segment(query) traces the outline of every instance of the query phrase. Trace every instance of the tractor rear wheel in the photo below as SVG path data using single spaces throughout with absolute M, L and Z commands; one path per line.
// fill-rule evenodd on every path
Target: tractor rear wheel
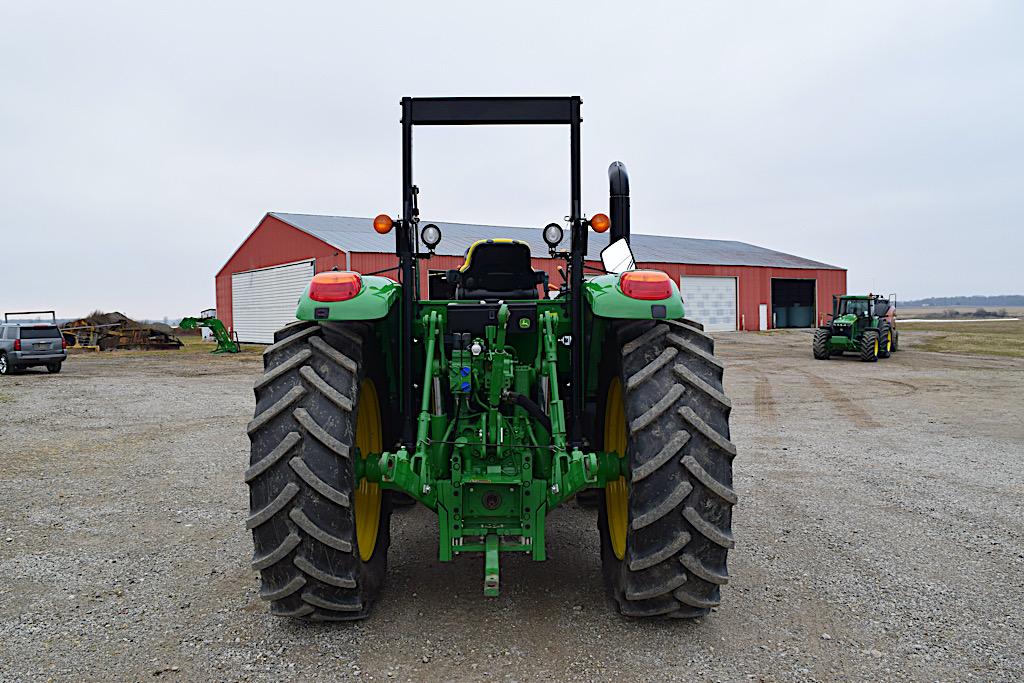
M 601 490 L 599 522 L 603 571 L 608 588 L 623 616 L 695 618 L 706 614 L 720 602 L 720 587 L 728 581 L 727 552 L 734 544 L 731 532 L 731 514 L 738 497 L 732 487 L 732 461 L 737 451 L 729 439 L 729 414 L 732 406 L 722 389 L 723 364 L 714 357 L 714 340 L 695 327 L 680 321 L 633 321 L 614 324 L 613 343 L 607 344 L 602 369 L 602 404 L 599 408 L 596 439 L 607 449 L 629 459 L 629 474 Z
M 891 355 L 893 339 L 891 326 L 888 321 L 884 320 L 880 323 L 878 331 L 879 345 L 879 358 L 889 358 Z
M 252 567 L 261 573 L 261 597 L 271 602 L 272 614 L 315 620 L 350 620 L 366 617 L 384 582 L 389 541 L 390 502 L 377 485 L 355 480 L 354 459 L 357 447 L 362 456 L 383 451 L 382 407 L 376 387 L 382 387 L 371 328 L 363 324 L 296 322 L 275 333 L 275 343 L 264 351 L 265 374 L 255 384 L 256 415 L 247 428 L 251 441 L 251 463 L 244 476 L 250 491 L 250 514 L 246 526 L 252 531 L 255 549 Z
M 891 352 L 895 352 L 899 350 L 899 335 L 898 330 L 894 329 L 892 331 L 892 345 Z
M 860 343 L 860 360 L 867 362 L 874 362 L 878 360 L 880 351 L 879 335 L 877 330 L 865 330 L 862 335 Z
M 829 344 L 831 336 L 831 332 L 823 328 L 818 328 L 815 332 L 812 348 L 814 359 L 825 360 L 830 358 Z

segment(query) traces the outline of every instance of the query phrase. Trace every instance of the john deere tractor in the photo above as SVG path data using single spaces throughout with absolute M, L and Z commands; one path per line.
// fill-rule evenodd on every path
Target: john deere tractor
M 255 567 L 262 579 L 261 593 L 275 615 L 314 620 L 348 620 L 366 617 L 385 582 L 393 496 L 410 497 L 438 515 L 440 561 L 469 556 L 481 558 L 484 595 L 499 594 L 499 559 L 510 552 L 547 560 L 547 515 L 582 491 L 598 490 L 600 551 L 607 588 L 622 614 L 637 617 L 700 617 L 719 604 L 732 537 L 732 460 L 736 453 L 729 431 L 730 401 L 722 390 L 723 367 L 701 326 L 685 319 L 679 290 L 664 272 L 636 268 L 630 248 L 628 177 L 621 162 L 610 165 L 610 214 L 584 215 L 581 198 L 579 97 L 535 98 L 406 98 L 402 100 L 402 215 L 380 215 L 366 229 L 395 234 L 396 276 L 325 271 L 314 276 L 297 309 L 297 321 L 281 329 L 264 353 L 265 373 L 256 383 L 256 417 L 248 424 L 252 460 L 247 472 Z M 563 226 L 556 222 L 543 228 L 543 238 L 563 277 L 557 291 L 548 291 L 549 273 L 536 269 L 528 243 L 485 234 L 468 248 L 460 268 L 431 273 L 427 298 L 422 262 L 431 258 L 443 235 L 436 224 L 420 225 L 419 190 L 413 181 L 412 136 L 415 127 L 489 124 L 560 125 L 568 126 L 570 171 L 569 246 L 563 249 Z M 586 260 L 588 233 L 611 230 L 600 269 Z
M 898 332 L 896 328 L 896 307 L 895 294 L 887 298 L 873 294 L 833 296 L 833 310 L 829 323 L 816 329 L 813 344 L 813 354 L 816 359 L 823 360 L 848 352 L 856 354 L 865 362 L 874 362 L 881 358 L 887 358 L 898 349 Z

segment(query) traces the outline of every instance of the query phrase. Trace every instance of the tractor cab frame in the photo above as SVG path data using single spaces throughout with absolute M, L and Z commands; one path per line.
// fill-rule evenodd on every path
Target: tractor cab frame
M 580 157 L 581 97 L 565 97 L 472 97 L 420 98 L 406 97 L 402 99 L 402 196 L 403 216 L 395 222 L 396 251 L 402 283 L 418 283 L 418 261 L 425 256 L 418 250 L 419 192 L 413 177 L 413 131 L 418 126 L 513 125 L 568 125 L 570 174 L 569 205 L 570 249 L 568 255 L 568 280 L 572 322 L 571 339 L 582 338 L 584 257 L 587 250 L 587 223 L 582 214 Z M 400 389 L 402 412 L 402 444 L 408 448 L 412 448 L 415 429 L 413 358 L 414 339 L 412 333 L 416 306 L 412 296 L 404 296 L 402 301 L 400 339 Z M 582 379 L 584 346 L 575 343 L 571 348 L 568 412 L 569 442 L 576 447 L 580 444 L 583 407 Z M 615 235 L 628 239 L 628 218 Z

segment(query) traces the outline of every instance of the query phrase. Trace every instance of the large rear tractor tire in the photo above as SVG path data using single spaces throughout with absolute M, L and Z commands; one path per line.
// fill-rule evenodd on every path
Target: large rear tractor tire
M 732 461 L 737 451 L 729 439 L 728 419 L 732 404 L 722 391 L 723 366 L 714 356 L 714 341 L 695 326 L 679 321 L 635 321 L 614 324 L 614 338 L 607 344 L 602 367 L 602 403 L 599 407 L 597 437 L 605 449 L 629 458 L 629 474 L 601 490 L 599 522 L 603 571 L 608 588 L 623 615 L 638 617 L 664 617 L 689 618 L 703 616 L 720 603 L 720 588 L 728 581 L 727 552 L 734 544 L 731 529 L 731 514 L 738 497 L 732 488 Z
M 877 330 L 865 330 L 862 335 L 860 343 L 860 360 L 867 362 L 874 362 L 878 360 L 880 351 L 879 335 Z
M 250 514 L 246 526 L 252 531 L 255 549 L 253 565 L 263 579 L 259 596 L 271 602 L 271 614 L 314 620 L 352 620 L 366 617 L 384 582 L 389 541 L 390 502 L 377 485 L 355 481 L 354 461 L 357 446 L 362 456 L 383 451 L 384 427 L 381 418 L 384 409 L 377 388 L 384 389 L 371 328 L 365 324 L 296 322 L 275 333 L 275 343 L 264 351 L 265 374 L 255 384 L 256 410 L 247 430 L 251 440 L 251 463 L 244 476 L 250 491 Z
M 880 322 L 878 331 L 879 345 L 879 358 L 889 358 L 893 349 L 893 335 L 891 327 L 888 321 L 884 320 Z
M 814 358 L 820 360 L 828 360 L 831 354 L 829 348 L 829 344 L 832 333 L 828 330 L 823 328 L 819 328 L 815 331 L 812 349 Z

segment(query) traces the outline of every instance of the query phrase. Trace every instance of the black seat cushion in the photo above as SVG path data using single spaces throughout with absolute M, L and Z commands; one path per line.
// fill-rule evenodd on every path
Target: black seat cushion
M 487 240 L 474 243 L 467 252 L 465 263 L 459 272 L 459 281 L 456 288 L 456 298 L 462 300 L 487 300 L 538 299 L 537 285 L 543 279 L 532 267 L 529 245 L 515 240 Z

